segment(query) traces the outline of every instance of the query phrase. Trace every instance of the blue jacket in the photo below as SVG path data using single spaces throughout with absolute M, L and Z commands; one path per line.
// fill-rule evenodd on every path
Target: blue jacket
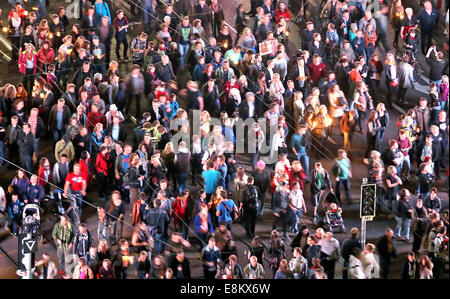
M 12 202 L 8 205 L 8 212 L 10 219 L 22 219 L 23 205 L 24 205 L 22 202 L 18 201 L 14 202 L 16 203 Z
M 23 180 L 16 178 L 14 178 L 11 183 L 18 195 L 20 200 L 23 202 L 26 198 L 27 187 L 29 183 L 29 179 Z
M 95 15 L 98 19 L 99 22 L 101 22 L 102 17 L 107 16 L 109 19 L 109 24 L 111 24 L 111 18 L 110 11 L 108 5 L 105 1 L 102 1 L 101 5 L 95 2 L 94 6 L 95 8 Z
M 43 199 L 45 195 L 44 188 L 39 183 L 35 185 L 32 185 L 30 182 L 27 187 L 26 196 L 25 195 L 25 200 L 28 200 L 28 203 L 34 203 L 39 204 L 42 199 Z
M 197 213 L 196 217 L 195 215 L 194 223 L 196 234 L 197 234 L 201 233 L 199 231 L 201 223 L 199 214 Z M 209 233 L 213 234 L 214 232 L 213 225 L 212 227 L 211 217 L 209 213 L 208 214 L 208 227 Z

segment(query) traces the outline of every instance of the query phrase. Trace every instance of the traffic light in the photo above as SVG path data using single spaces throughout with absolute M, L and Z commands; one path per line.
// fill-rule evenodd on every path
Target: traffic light
M 361 198 L 360 213 L 360 217 L 374 217 L 376 212 L 376 185 L 374 184 L 366 184 L 361 186 Z

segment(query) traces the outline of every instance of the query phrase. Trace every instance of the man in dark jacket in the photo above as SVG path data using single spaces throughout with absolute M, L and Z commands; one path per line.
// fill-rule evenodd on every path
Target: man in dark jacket
M 164 232 L 166 231 L 166 225 L 169 221 L 169 217 L 165 209 L 161 208 L 161 200 L 157 198 L 154 201 L 154 208 L 150 210 L 149 208 L 144 216 L 144 221 L 147 225 L 151 234 L 154 239 L 154 253 L 159 254 L 163 248 L 162 240 L 164 236 Z
M 425 51 L 430 47 L 432 42 L 433 32 L 437 25 L 439 14 L 436 10 L 433 9 L 433 4 L 429 1 L 425 1 L 423 4 L 424 8 L 420 12 L 418 16 L 421 32 L 421 46 L 423 54 L 425 55 Z
M 65 103 L 64 99 L 60 98 L 57 103 L 51 109 L 49 114 L 48 123 L 48 127 L 49 131 L 53 132 L 53 139 L 54 143 L 60 140 L 65 133 L 66 127 L 70 120 L 71 114 L 69 107 Z
M 119 117 L 115 116 L 113 118 L 113 122 L 107 126 L 106 130 L 106 134 L 111 136 L 114 140 L 116 142 L 118 141 L 125 142 L 127 138 L 127 134 L 125 128 L 120 122 L 121 121 Z
M 311 194 L 312 204 L 314 208 L 314 221 L 318 220 L 317 212 L 317 208 L 321 201 L 323 193 L 328 189 L 333 193 L 333 189 L 330 177 L 327 170 L 324 169 L 321 162 L 317 162 L 314 169 L 311 174 L 311 183 L 310 188 Z
M 288 211 L 289 198 L 288 187 L 288 182 L 280 182 L 280 189 L 274 193 L 273 204 L 273 213 L 275 217 L 272 227 L 272 231 L 273 230 L 277 229 L 277 225 L 281 220 L 283 229 L 283 233 L 286 240 L 291 241 L 287 234 L 288 218 L 289 209 Z
M 21 133 L 21 131 L 18 125 L 19 119 L 17 115 L 11 117 L 11 122 L 8 126 L 5 133 L 4 145 L 6 145 L 8 149 L 8 159 L 12 162 L 17 164 L 19 160 L 19 152 L 18 139 Z
M 260 210 L 258 212 L 259 216 L 262 216 L 264 211 L 264 201 L 266 193 L 267 192 L 269 192 L 270 188 L 270 175 L 269 171 L 265 168 L 265 164 L 263 161 L 259 160 L 256 164 L 256 168 L 253 172 L 252 175 L 254 179 L 254 185 L 258 187 L 259 191 L 260 206 Z
M 216 245 L 215 237 L 211 237 L 208 242 L 208 245 L 203 248 L 201 254 L 201 259 L 204 263 L 203 270 L 204 268 L 204 278 L 207 279 L 214 279 L 216 275 L 217 271 L 217 266 L 218 264 L 221 260 L 221 254 L 219 249 Z
M 255 228 L 257 212 L 259 211 L 260 206 L 261 202 L 259 198 L 259 191 L 258 187 L 254 185 L 254 177 L 248 177 L 247 181 L 247 185 L 243 192 L 243 199 L 240 203 L 239 210 L 243 210 L 244 220 L 245 224 L 244 225 L 248 238 L 253 238 L 255 234 Z
M 397 208 L 395 212 L 395 217 L 397 224 L 395 235 L 396 238 L 404 241 L 409 242 L 410 226 L 413 211 L 410 202 L 410 192 L 406 189 L 402 189 L 400 193 L 400 200 L 396 201 Z
M 344 267 L 346 267 L 349 265 L 349 261 L 350 255 L 354 252 L 352 251 L 356 248 L 362 249 L 362 245 L 361 242 L 358 237 L 359 232 L 357 228 L 352 228 L 350 231 L 351 236 L 350 238 L 343 241 L 341 248 L 341 252 L 342 256 L 344 259 Z M 348 271 L 344 269 L 343 274 L 343 278 L 346 279 L 348 278 Z
M 385 230 L 385 235 L 380 238 L 376 246 L 379 253 L 380 258 L 381 274 L 381 279 L 387 279 L 388 277 L 392 259 L 397 256 L 395 242 L 394 237 L 393 239 L 394 233 L 390 227 Z
M 24 200 L 25 204 L 35 204 L 39 205 L 42 199 L 44 198 L 45 194 L 44 189 L 40 183 L 39 183 L 37 175 L 32 175 L 30 178 L 30 182 L 28 183 Z
M 89 247 L 94 246 L 94 242 L 92 237 L 90 233 L 86 228 L 86 224 L 82 223 L 78 226 L 78 231 L 75 235 L 74 240 L 74 244 L 73 249 L 75 254 L 79 257 L 83 257 L 87 258 L 87 257 L 89 253 Z
M 172 65 L 167 55 L 163 55 L 161 58 L 161 62 L 159 62 L 155 65 L 156 69 L 156 78 L 160 80 L 167 83 L 172 80 L 176 80 L 176 77 L 173 70 Z
M 31 131 L 30 125 L 28 123 L 24 123 L 23 126 L 22 131 L 18 133 L 19 136 L 17 140 L 17 143 L 19 147 L 19 152 L 20 154 L 22 167 L 24 167 L 26 171 L 33 172 L 32 163 L 32 159 L 34 151 L 34 144 L 35 140 L 34 136 Z

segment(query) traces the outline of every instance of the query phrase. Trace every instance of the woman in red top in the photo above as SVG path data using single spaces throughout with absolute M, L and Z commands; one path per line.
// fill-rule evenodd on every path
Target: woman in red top
M 174 226 L 177 227 L 177 231 L 181 233 L 183 238 L 187 240 L 188 234 L 188 228 L 185 223 L 186 219 L 186 215 L 187 199 L 189 195 L 188 191 L 187 190 L 183 190 L 180 195 L 181 196 L 177 197 L 172 206 L 173 212 L 174 222 Z
M 289 11 L 286 7 L 285 3 L 281 2 L 279 2 L 279 9 L 276 9 L 276 22 L 279 23 L 280 18 L 283 17 L 284 17 L 286 22 L 288 23 L 290 21 L 291 15 Z
M 81 171 L 82 175 L 83 174 L 87 181 L 87 184 L 91 183 L 93 180 L 92 172 L 91 168 L 91 164 L 90 153 L 87 151 L 83 151 L 80 155 L 79 163 Z
M 108 148 L 105 146 L 101 146 L 100 151 L 97 155 L 95 162 L 96 178 L 97 183 L 98 187 L 98 193 L 101 200 L 104 201 L 106 200 L 105 195 L 106 197 L 106 190 L 108 171 L 108 165 L 110 158 L 110 156 L 108 152 Z
M 43 70 L 47 70 L 47 66 L 53 62 L 55 58 L 55 54 L 54 50 L 50 47 L 50 45 L 49 41 L 44 41 L 39 51 L 37 52 L 38 68 Z
M 44 188 L 46 194 L 50 193 L 50 184 L 47 184 L 47 182 L 51 182 L 52 180 L 52 173 L 50 163 L 48 159 L 44 157 L 40 159 L 38 173 L 39 180 L 38 181 L 40 185 Z

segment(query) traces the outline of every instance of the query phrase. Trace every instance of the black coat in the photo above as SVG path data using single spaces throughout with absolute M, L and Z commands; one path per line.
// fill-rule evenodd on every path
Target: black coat
M 383 235 L 379 240 L 376 245 L 378 251 L 381 258 L 386 259 L 391 259 L 396 257 L 397 255 L 396 250 L 395 241 L 396 240 L 392 239 L 392 250 L 393 251 L 389 252 L 388 247 L 388 239 L 386 235 Z
M 119 140 L 115 140 L 118 141 L 125 142 L 127 138 L 127 134 L 125 129 L 123 125 L 119 125 Z M 107 126 L 105 134 L 110 135 L 112 138 L 113 124 L 111 124 Z
M 19 151 L 20 155 L 27 156 L 32 156 L 34 152 L 34 142 L 35 138 L 31 132 L 28 134 L 26 136 L 22 130 L 18 135 L 19 136 L 17 142 L 19 146 Z
M 247 100 L 243 100 L 239 106 L 239 117 L 243 119 L 244 120 L 248 118 L 249 118 L 249 105 Z M 261 114 L 260 113 L 259 108 L 256 102 L 256 98 L 254 104 L 254 113 L 253 118 L 258 119 L 258 118 Z

